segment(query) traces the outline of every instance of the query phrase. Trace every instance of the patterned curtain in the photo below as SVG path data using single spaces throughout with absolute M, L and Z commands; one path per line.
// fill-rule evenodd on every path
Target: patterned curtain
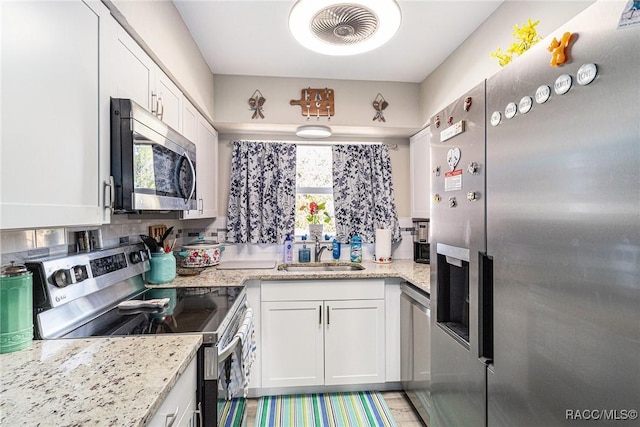
M 363 242 L 370 243 L 374 242 L 376 228 L 386 228 L 392 230 L 392 242 L 398 242 L 402 239 L 399 226 L 393 188 L 390 157 L 388 147 L 381 144 L 372 145 L 333 145 L 333 183 L 335 214 L 335 220 L 338 239 L 342 242 L 347 242 L 350 236 L 355 232 L 362 238 Z
M 296 182 L 296 145 L 289 143 L 234 141 L 233 148 L 228 211 L 228 241 L 238 243 L 282 243 L 287 234 L 293 234 L 295 229 L 294 223 Z

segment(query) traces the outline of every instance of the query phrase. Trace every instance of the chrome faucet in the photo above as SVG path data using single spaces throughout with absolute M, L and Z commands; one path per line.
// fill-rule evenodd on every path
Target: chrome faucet
M 321 246 L 318 238 L 316 238 L 315 241 L 314 260 L 314 262 L 320 262 L 322 253 L 326 249 L 328 249 L 328 246 Z

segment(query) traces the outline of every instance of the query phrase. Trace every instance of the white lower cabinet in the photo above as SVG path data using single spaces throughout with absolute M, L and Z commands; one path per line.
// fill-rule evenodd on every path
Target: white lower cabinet
M 347 301 L 325 301 L 325 312 L 327 316 L 325 326 L 325 385 L 362 384 L 385 382 L 385 351 L 384 300 L 351 300 Z
M 179 378 L 155 414 L 147 425 L 151 427 L 194 427 L 197 425 L 195 421 L 197 377 L 197 358 L 194 358 Z
M 324 328 L 321 320 L 323 305 L 322 301 L 278 301 L 278 302 L 262 302 L 262 321 L 263 387 L 298 386 L 319 385 L 324 383 Z
M 385 337 L 384 280 L 311 281 L 263 282 L 261 311 L 262 327 L 262 388 L 328 385 L 347 385 L 381 383 L 385 382 Z

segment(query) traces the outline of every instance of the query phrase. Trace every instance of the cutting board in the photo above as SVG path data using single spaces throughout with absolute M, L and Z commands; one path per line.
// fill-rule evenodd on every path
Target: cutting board
M 219 270 L 228 270 L 251 269 L 270 269 L 274 268 L 276 264 L 276 260 L 249 261 L 245 261 L 241 260 L 239 261 L 225 261 L 220 263 L 216 268 Z

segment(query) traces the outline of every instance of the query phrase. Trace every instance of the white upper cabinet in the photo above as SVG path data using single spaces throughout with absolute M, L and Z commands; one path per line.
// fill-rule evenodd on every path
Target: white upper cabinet
M 431 134 L 428 126 L 410 138 L 410 160 L 411 194 L 411 218 L 428 219 L 430 216 L 430 178 L 431 174 L 430 163 L 430 149 L 429 147 Z
M 196 184 L 197 210 L 184 211 L 182 219 L 214 218 L 218 216 L 217 190 L 218 184 L 218 134 L 202 115 L 197 112 L 189 102 L 185 101 L 185 106 L 183 114 L 184 136 L 196 144 Z M 194 138 L 190 135 L 194 133 Z
M 195 107 L 189 102 L 186 99 L 183 104 L 182 120 L 183 126 L 182 135 L 186 138 L 195 143 L 197 136 L 197 125 L 199 117 L 199 114 Z
M 112 80 L 111 98 L 128 98 L 150 111 L 152 110 L 152 93 L 155 89 L 155 73 L 156 65 L 153 61 L 143 50 L 126 32 L 120 25 L 113 21 L 112 34 L 113 51 L 109 63 L 108 72 Z
M 178 132 L 182 132 L 183 96 L 182 92 L 179 89 L 159 68 L 156 70 L 155 91 L 151 92 L 156 104 L 156 113 L 161 120 Z
M 103 24 L 110 14 L 102 2 L 0 2 L 2 31 L 1 92 L 1 114 L 0 229 L 8 229 L 102 223 L 110 218 L 104 208 L 104 185 L 109 169 L 109 100 L 103 78 L 104 41 Z
M 176 131 L 182 132 L 183 94 L 179 89 L 157 65 L 153 60 L 121 26 L 115 23 L 112 32 L 111 40 L 113 52 L 108 61 L 107 69 L 112 83 L 112 98 L 129 98 L 157 116 Z

